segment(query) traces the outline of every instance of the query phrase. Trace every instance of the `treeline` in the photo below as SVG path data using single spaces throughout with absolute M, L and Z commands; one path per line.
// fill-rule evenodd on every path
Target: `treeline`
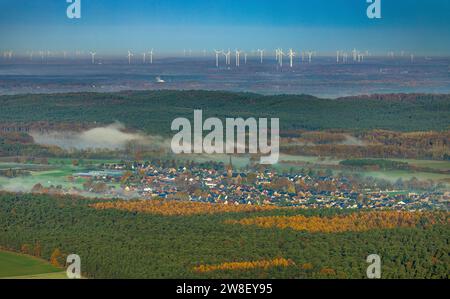
M 410 170 L 409 163 L 396 161 L 380 159 L 350 159 L 348 160 L 344 160 L 340 162 L 340 166 L 341 165 L 349 167 L 361 168 L 365 168 L 373 170 Z
M 280 149 L 282 153 L 293 155 L 320 156 L 327 157 L 332 157 L 345 159 L 350 158 L 390 158 L 413 159 L 448 160 L 450 157 L 449 147 L 429 150 L 418 147 L 414 147 L 391 145 L 383 145 L 379 144 L 375 145 L 356 145 L 334 144 L 321 144 L 319 145 L 304 145 L 292 146 L 282 145 Z
M 226 224 L 227 220 L 238 220 L 251 216 L 310 216 L 331 217 L 350 213 L 350 211 L 330 210 L 308 210 L 288 209 L 253 212 L 223 213 L 211 215 L 179 216 L 166 216 L 111 209 L 97 210 L 88 206 L 101 201 L 84 199 L 72 196 L 54 197 L 46 195 L 0 193 L 0 246 L 17 251 L 23 250 L 32 254 L 36 252 L 46 259 L 61 264 L 67 254 L 77 253 L 81 258 L 83 275 L 95 278 L 323 278 L 366 278 L 366 256 L 377 252 L 382 258 L 382 278 L 449 278 L 448 238 L 450 231 L 449 224 L 419 225 L 415 227 L 370 230 L 361 232 L 311 233 L 289 229 L 267 228 Z M 290 261 L 288 267 L 246 267 L 236 270 L 225 267 L 221 270 L 201 273 L 194 270 L 200 265 L 228 265 L 232 262 L 244 263 L 250 261 L 269 261 L 279 257 Z
M 427 159 L 446 160 L 450 159 L 450 130 L 444 131 L 398 132 L 383 130 L 377 130 L 353 132 L 338 130 L 329 130 L 320 132 L 302 131 L 291 131 L 285 132 L 285 136 L 282 140 L 282 151 L 289 154 L 311 155 L 318 156 L 332 156 L 342 158 L 361 158 L 365 157 L 380 158 L 396 158 Z

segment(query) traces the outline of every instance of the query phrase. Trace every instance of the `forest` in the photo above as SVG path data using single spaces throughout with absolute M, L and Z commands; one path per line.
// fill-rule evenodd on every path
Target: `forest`
M 223 120 L 228 117 L 254 117 L 279 118 L 281 129 L 281 152 L 289 155 L 326 156 L 346 159 L 353 158 L 392 158 L 442 160 L 450 160 L 450 95 L 439 95 L 409 94 L 364 96 L 329 100 L 305 95 L 291 95 L 263 96 L 258 94 L 211 91 L 134 91 L 114 93 L 82 93 L 0 96 L 0 156 L 99 158 L 135 158 L 136 153 L 148 157 L 163 153 L 166 149 L 163 141 L 175 133 L 170 130 L 172 121 L 179 117 L 192 119 L 194 109 L 202 109 L 204 117 L 217 117 Z M 123 125 L 122 131 L 130 133 L 143 132 L 152 142 L 152 146 L 148 149 L 139 144 L 129 143 L 120 152 L 112 148 L 78 149 L 65 150 L 58 146 L 41 144 L 35 140 L 33 133 L 45 134 L 58 131 L 63 136 L 69 132 L 81 132 L 113 124 Z
M 312 210 L 288 209 L 275 209 L 251 211 L 231 211 L 190 215 L 139 212 L 141 210 L 95 209 L 91 206 L 106 201 L 68 196 L 58 196 L 27 194 L 14 194 L 2 192 L 0 196 L 0 246 L 6 249 L 38 256 L 50 261 L 53 265 L 64 266 L 64 256 L 75 253 L 81 257 L 83 275 L 89 278 L 365 278 L 367 265 L 366 258 L 369 254 L 379 254 L 382 259 L 382 278 L 449 278 L 449 245 L 450 227 L 448 223 L 448 214 L 403 214 L 393 217 L 391 212 L 374 218 L 369 214 L 357 216 L 359 212 L 328 209 Z M 303 220 L 313 217 L 307 224 L 310 229 L 322 225 L 320 219 L 328 219 L 325 224 L 330 227 L 338 226 L 344 222 L 350 225 L 350 230 L 308 230 L 281 228 L 275 226 L 239 225 L 233 223 L 264 220 L 273 221 L 277 216 L 290 221 L 296 217 Z M 369 221 L 370 227 L 363 230 L 351 229 L 359 221 Z M 380 219 L 389 219 L 389 227 L 378 225 Z M 392 225 L 399 221 L 405 225 Z M 340 219 L 335 224 L 331 223 L 334 219 Z
M 337 99 L 322 99 L 306 95 L 289 95 L 265 96 L 249 93 L 235 93 L 215 91 L 162 91 L 133 91 L 114 93 L 80 93 L 0 96 L 0 129 L 7 130 L 11 128 L 22 128 L 73 129 L 112 123 L 117 120 L 129 128 L 143 131 L 149 134 L 170 134 L 170 123 L 177 117 L 193 118 L 193 109 L 202 109 L 205 117 L 218 117 L 222 119 L 229 117 L 279 118 L 281 129 L 286 131 L 299 129 L 310 130 L 343 129 L 354 131 L 361 131 L 379 129 L 408 132 L 433 130 L 440 131 L 448 130 L 450 125 L 450 95 L 400 95 L 366 96 Z

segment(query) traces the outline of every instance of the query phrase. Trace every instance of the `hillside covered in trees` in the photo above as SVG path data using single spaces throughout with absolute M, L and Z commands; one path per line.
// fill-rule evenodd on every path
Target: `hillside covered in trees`
M 169 134 L 171 121 L 178 117 L 193 118 L 193 109 L 203 109 L 204 118 L 214 116 L 221 118 L 232 117 L 259 117 L 280 118 L 281 130 L 313 130 L 342 129 L 356 131 L 378 129 L 397 131 L 409 131 L 448 130 L 450 126 L 450 95 L 379 95 L 336 99 L 321 99 L 305 95 L 289 95 L 269 96 L 247 93 L 234 93 L 214 91 L 131 91 L 116 93 L 88 93 L 0 96 L 0 128 L 17 127 L 35 127 L 44 126 L 64 129 L 109 124 L 117 120 L 130 128 L 144 131 L 151 134 Z

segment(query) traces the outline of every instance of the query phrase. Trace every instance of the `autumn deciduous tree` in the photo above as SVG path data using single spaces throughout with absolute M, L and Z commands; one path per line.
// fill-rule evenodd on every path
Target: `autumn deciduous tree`
M 267 269 L 273 267 L 287 267 L 295 265 L 295 264 L 292 260 L 283 258 L 276 258 L 272 260 L 249 261 L 237 262 L 227 262 L 216 265 L 202 265 L 194 267 L 194 271 L 202 273 L 215 271 L 234 270 L 241 270 L 258 268 Z
M 30 254 L 31 252 L 31 248 L 29 244 L 23 244 L 21 247 L 21 252 L 24 254 Z
M 267 206 L 247 205 L 230 205 L 195 202 L 172 201 L 156 200 L 142 200 L 130 201 L 116 200 L 118 201 L 101 202 L 90 205 L 92 207 L 99 210 L 113 209 L 162 215 L 166 216 L 183 215 L 189 215 L 212 214 L 234 212 L 251 212 L 271 210 L 277 209 L 277 207 L 268 205 Z
M 62 267 L 62 261 L 61 263 L 62 255 L 62 254 L 58 247 L 53 252 L 50 258 L 50 263 L 56 267 Z
M 436 223 L 445 224 L 449 222 L 444 213 L 419 212 L 397 211 L 373 211 L 369 212 L 354 213 L 347 215 L 339 215 L 331 217 L 321 217 L 317 216 L 307 217 L 302 215 L 288 216 L 274 216 L 245 218 L 238 220 L 227 220 L 226 223 L 231 224 L 252 225 L 267 228 L 275 227 L 283 229 L 289 228 L 302 231 L 332 233 L 352 231 L 359 232 L 377 229 L 392 229 L 402 227 L 407 227 L 412 228 L 418 225 L 432 225 Z
M 324 268 L 320 270 L 320 274 L 328 276 L 334 276 L 336 275 L 336 271 L 334 269 L 328 268 Z
M 313 265 L 310 263 L 306 263 L 302 265 L 301 268 L 301 269 L 306 270 L 311 270 L 313 269 Z

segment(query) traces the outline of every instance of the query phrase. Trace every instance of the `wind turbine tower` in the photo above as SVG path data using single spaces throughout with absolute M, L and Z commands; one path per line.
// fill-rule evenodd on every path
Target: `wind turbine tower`
M 229 52 L 223 52 L 222 50 L 222 54 L 225 56 L 226 60 L 226 65 L 230 65 L 231 63 L 231 52 L 229 48 L 228 51 Z
M 219 55 L 224 53 L 223 50 L 219 51 L 218 50 L 214 50 L 216 58 L 216 66 L 218 69 L 219 65 Z
M 357 58 L 358 53 L 356 49 L 353 49 L 352 54 L 353 58 L 354 59 L 352 60 L 356 62 L 358 57 Z
M 154 51 L 152 48 L 150 52 L 149 51 L 150 57 L 150 64 L 153 64 L 153 59 Z
M 236 49 L 235 52 L 236 62 L 236 66 L 239 67 L 240 65 L 240 54 L 243 52 Z
M 293 50 L 294 49 L 289 49 L 289 53 L 288 55 L 290 59 L 290 66 L 292 69 L 293 65 L 293 60 L 296 54 Z
M 95 64 L 95 58 L 96 52 L 90 52 L 91 58 L 91 63 L 94 64 Z
M 264 51 L 266 50 L 262 49 L 258 49 L 257 51 L 259 52 L 260 56 L 260 62 L 261 64 L 263 63 L 264 55 Z
M 277 49 L 276 52 L 277 59 L 281 68 L 283 65 L 283 56 L 287 56 L 286 55 L 283 51 L 282 49 Z
M 357 61 L 359 62 L 363 62 L 364 60 L 364 54 L 360 53 L 358 53 L 357 56 Z
M 129 49 L 128 53 L 127 58 L 128 56 L 128 64 L 131 64 L 131 58 L 133 55 L 133 54 Z
M 312 57 L 314 54 L 314 52 L 313 51 L 309 51 L 308 54 L 308 62 L 311 63 L 312 61 Z

